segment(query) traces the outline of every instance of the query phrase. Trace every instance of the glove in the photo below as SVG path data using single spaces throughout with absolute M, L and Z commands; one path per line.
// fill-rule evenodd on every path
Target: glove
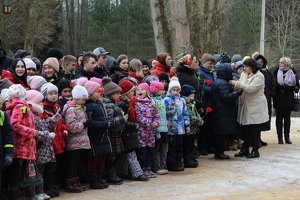
M 86 128 L 91 126 L 92 124 L 91 125 L 92 121 L 93 120 L 88 119 L 87 121 L 83 123 L 84 127 Z
M 242 95 L 242 94 L 244 90 L 241 88 L 236 91 L 238 94 L 238 95 Z
M 5 159 L 4 166 L 9 166 L 12 162 L 12 157 L 10 156 L 5 156 Z
M 166 112 L 166 116 L 167 118 L 171 118 L 171 117 L 175 116 L 176 113 L 175 110 L 171 110 L 173 111 L 168 111 Z
M 52 140 L 54 138 L 56 134 L 54 132 L 50 132 L 49 135 L 49 136 Z
M 61 117 L 61 115 L 59 113 L 60 109 L 58 109 L 56 113 L 56 114 L 51 117 L 53 121 L 57 122 Z

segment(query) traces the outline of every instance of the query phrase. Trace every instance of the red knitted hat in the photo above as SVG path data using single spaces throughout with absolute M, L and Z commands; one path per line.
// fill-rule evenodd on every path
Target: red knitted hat
M 133 90 L 135 86 L 134 85 L 131 81 L 127 80 L 124 80 L 119 83 L 119 87 L 122 89 L 121 94 L 122 95 L 126 94 L 132 90 L 132 88 Z

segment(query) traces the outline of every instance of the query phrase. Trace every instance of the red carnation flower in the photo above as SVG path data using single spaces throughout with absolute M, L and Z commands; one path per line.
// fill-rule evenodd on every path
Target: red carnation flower
M 212 110 L 212 108 L 211 107 L 207 107 L 206 109 L 206 113 L 210 113 Z

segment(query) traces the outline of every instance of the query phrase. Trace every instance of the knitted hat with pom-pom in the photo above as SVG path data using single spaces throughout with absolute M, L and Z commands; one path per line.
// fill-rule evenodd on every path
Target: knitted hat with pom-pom
M 107 77 L 105 77 L 102 79 L 102 83 L 104 90 L 104 95 L 108 96 L 109 97 L 114 94 L 118 92 L 121 92 L 122 90 L 118 85 L 113 82 L 112 82 L 111 78 Z
M 181 91 L 181 86 L 179 82 L 177 77 L 172 77 L 170 80 L 168 91 L 170 94 L 170 91 L 173 89 L 171 88 L 178 87 Z

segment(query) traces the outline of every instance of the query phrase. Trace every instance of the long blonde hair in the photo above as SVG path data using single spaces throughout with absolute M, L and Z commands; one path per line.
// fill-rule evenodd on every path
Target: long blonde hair
M 142 64 L 140 60 L 136 59 L 132 59 L 129 63 L 129 70 L 132 71 L 136 72 L 136 76 L 140 78 L 143 78 L 144 76 L 142 69 Z

